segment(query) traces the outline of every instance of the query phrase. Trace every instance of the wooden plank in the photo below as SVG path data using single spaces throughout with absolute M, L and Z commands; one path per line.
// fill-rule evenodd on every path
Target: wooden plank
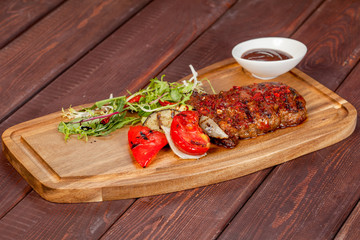
M 65 3 L 10 43 L 0 51 L 0 80 L 1 84 L 0 93 L 0 101 L 8 103 L 0 105 L 0 122 L 20 105 L 26 101 L 63 71 L 77 60 L 114 30 L 147 3 L 149 0 L 138 1 L 135 3 L 132 1 L 99 1 L 74 0 Z
M 254 239 L 262 239 L 266 236 L 275 239 L 287 239 L 301 236 L 306 239 L 332 239 L 349 213 L 349 208 L 359 197 L 359 179 L 356 175 L 360 169 L 359 164 L 355 163 L 354 159 L 358 158 L 360 154 L 344 154 L 337 156 L 339 152 L 346 150 L 349 144 L 354 145 L 359 139 L 357 131 L 357 136 L 337 145 L 318 152 L 308 157 L 302 157 L 293 163 L 285 164 L 275 170 L 270 176 L 270 180 L 264 181 L 263 186 L 252 197 L 221 236 L 220 239 L 241 239 L 247 237 Z M 283 187 L 280 193 L 278 190 L 280 183 Z M 347 167 L 339 168 L 338 165 Z M 289 176 L 290 171 L 293 177 Z M 359 147 L 358 143 L 355 147 Z
M 359 201 L 357 205 L 339 232 L 336 236 L 335 240 L 353 239 L 355 240 L 359 238 L 360 234 L 360 203 Z
M 146 83 L 149 78 L 170 62 L 180 53 L 230 7 L 233 1 L 229 1 L 214 5 L 206 1 L 169 1 L 165 3 L 161 1 L 155 1 L 149 5 L 141 12 L 114 33 L 109 39 L 100 45 L 65 73 L 0 125 L 1 132 L 13 125 L 58 110 L 63 106 L 67 107 L 71 104 L 80 104 L 97 100 L 107 97 L 109 93 L 125 93 L 125 89 L 130 89 L 132 84 L 136 84 L 133 88 L 138 88 Z M 61 237 L 79 234 L 91 234 L 90 228 L 84 229 L 80 219 L 89 217 L 86 212 L 76 212 L 81 205 L 71 205 L 71 217 L 64 227 L 54 224 L 50 227 L 37 231 L 36 228 L 48 222 L 46 216 L 38 221 L 31 230 L 45 237 L 52 234 L 55 228 L 61 228 L 56 234 Z M 36 212 L 35 208 L 28 207 L 35 203 L 23 205 L 18 204 L 19 210 L 16 214 L 7 213 L 7 220 L 20 218 L 31 219 Z M 5 172 L 0 174 L 2 187 L 7 189 L 7 181 L 20 182 L 26 182 L 19 177 L 15 180 L 7 179 L 8 172 L 4 167 Z M 8 189 L 13 197 L 9 202 L 16 204 L 17 198 L 23 190 L 21 187 Z M 121 211 L 115 207 L 107 213 L 99 211 L 94 218 L 98 217 L 97 226 L 102 223 L 103 215 Z M 49 203 L 37 196 L 37 201 L 45 206 Z M 0 155 L 2 164 L 7 164 L 4 155 Z M 51 208 L 55 211 L 60 206 L 51 204 Z M 18 225 L 14 224 L 10 230 L 17 231 Z M 146 59 L 140 54 L 146 50 Z M 123 76 L 126 80 L 123 84 L 120 80 Z M 174 27 L 167 31 L 169 24 Z M 143 65 L 139 66 L 139 59 L 141 59 Z M 1 196 L 1 202 L 7 200 Z M 65 217 L 63 214 L 56 217 Z M 135 50 L 135 56 L 131 54 Z M 5 205 L 3 209 L 9 209 Z M 158 47 L 159 42 L 163 44 Z M 89 94 L 90 89 L 93 93 Z M 72 232 L 73 227 L 76 231 Z
M 354 129 L 356 121 L 356 112 L 353 106 L 317 82 L 301 72 L 295 69 L 290 72 L 279 76 L 276 80 L 294 88 L 305 98 L 308 118 L 305 122 L 296 127 L 281 129 L 257 138 L 241 141 L 241 144 L 231 150 L 213 145 L 206 156 L 198 160 L 181 160 L 168 148 L 163 149 L 145 170 L 135 163 L 129 150 L 127 138 L 128 127 L 123 128 L 107 137 L 101 138 L 90 138 L 88 143 L 74 139 L 64 142 L 64 136 L 57 131 L 58 125 L 61 120 L 61 112 L 52 114 L 17 125 L 5 131 L 2 136 L 5 155 L 17 170 L 42 197 L 50 201 L 61 202 L 82 202 L 101 201 L 148 196 L 198 187 L 232 179 L 279 164 L 338 142 L 350 135 Z M 242 69 L 234 59 L 219 62 L 199 71 L 199 79 L 207 78 L 216 92 L 229 89 L 239 82 L 249 85 L 255 82 L 263 83 L 263 80 L 256 79 Z M 209 85 L 205 90 L 211 92 Z
M 59 5 L 63 2 L 63 0 L 35 1 L 13 0 L 4 0 L 0 2 L 0 48 L 4 47 L 5 45 L 28 28 L 30 26 Z
M 33 191 L 16 207 L 8 214 L 0 220 L 0 225 L 1 239 L 7 240 L 14 239 L 99 239 L 104 232 L 117 220 L 118 216 L 124 213 L 134 200 L 110 201 L 101 203 L 81 204 L 57 204 L 48 202 L 44 200 L 39 201 L 38 195 Z M 31 210 L 25 212 L 24 209 Z
M 0 193 L 0 219 L 30 192 L 32 188 L 23 179 L 14 169 L 10 163 L 6 161 L 4 154 L 1 154 L 0 157 L 1 162 L 0 166 L 1 178 L 5 184 L 0 187 L 5 190 Z
M 360 33 L 359 20 L 360 22 L 359 9 L 359 1 L 354 0 L 338 1 L 326 1 L 311 17 L 292 37 L 299 40 L 308 46 L 309 50 L 305 59 L 299 64 L 298 68 L 331 89 L 335 90 L 353 67 L 359 61 L 360 55 L 360 43 L 359 39 Z
M 246 181 L 233 180 L 222 183 L 194 189 L 158 196 L 146 197 L 138 199 L 104 235 L 102 239 L 114 239 L 121 235 L 125 239 L 214 239 L 232 218 L 233 214 L 237 212 L 256 189 L 266 176 L 270 170 L 264 170 L 258 173 L 246 176 Z
M 171 239 L 175 238 L 184 239 L 213 239 L 217 237 L 234 215 L 236 210 L 241 208 L 251 194 L 266 176 L 269 169 L 244 177 L 207 187 L 172 194 L 142 198 L 135 202 L 131 207 L 112 227 L 104 236 L 104 239 L 110 239 L 120 235 L 130 239 L 157 238 Z M 240 1 L 234 6 L 177 59 L 163 71 L 167 79 L 174 80 L 185 76 L 189 64 L 193 64 L 198 69 L 214 62 L 231 56 L 231 48 L 240 41 L 255 37 L 260 37 L 273 34 L 285 34 L 281 36 L 289 36 L 316 7 L 319 2 L 307 1 L 296 1 L 296 7 L 292 1 L 278 1 L 266 2 Z M 281 14 L 285 10 L 292 10 L 287 15 Z M 258 18 L 263 14 L 269 14 L 267 18 Z M 273 19 L 271 26 L 267 25 L 268 19 Z M 252 27 L 255 23 L 256 27 Z
M 4 47 L 5 44 L 12 40 L 24 31 L 30 26 L 54 9 L 64 1 L 62 0 L 38 1 L 8 0 L 0 1 L 0 48 Z M 19 179 L 21 178 L 19 174 L 13 171 L 13 167 L 6 163 L 4 164 L 0 164 L 1 171 L 4 179 L 7 179 L 7 184 L 6 189 L 19 189 L 19 191 L 4 191 L 0 194 L 1 199 L 3 199 L 0 204 L 0 217 L 1 217 L 28 193 L 31 188 L 27 183 Z M 16 199 L 14 204 L 14 199 Z
M 358 149 L 360 137 L 359 126 L 354 133 L 347 139 L 337 144 L 314 153 L 302 157 L 298 160 L 287 163 L 275 168 L 266 180 L 230 224 L 219 239 L 239 239 L 243 238 L 260 239 L 266 238 L 279 239 L 287 239 L 299 237 L 307 239 L 329 239 L 333 238 L 360 197 L 360 164 L 358 160 L 360 156 L 359 151 L 349 151 L 349 149 Z M 321 7 L 322 14 L 310 19 L 304 26 L 311 25 L 321 21 L 327 13 L 324 9 L 333 9 L 332 16 L 336 21 L 323 32 L 316 28 L 316 34 L 312 32 L 307 33 L 300 29 L 303 41 L 315 42 L 329 32 L 336 32 L 334 28 L 340 24 L 344 27 L 349 26 L 342 32 L 341 40 L 347 42 L 359 33 L 360 26 L 354 27 L 342 22 L 359 22 L 359 15 L 354 14 L 359 11 L 360 6 L 359 2 L 347 1 L 345 5 L 343 1 L 328 1 Z M 360 92 L 357 85 L 360 68 L 358 64 L 356 68 L 340 87 L 338 94 L 344 97 L 358 109 L 360 108 L 359 96 Z M 348 65 L 341 69 L 322 69 L 322 65 L 315 67 L 314 72 L 320 72 L 319 77 L 324 83 L 333 88 L 343 80 L 341 78 L 335 79 L 328 75 L 334 71 L 339 70 L 342 76 L 346 76 L 351 69 Z M 359 40 L 354 44 L 350 44 L 339 48 L 335 47 L 327 48 L 327 53 L 321 53 L 328 56 L 338 56 L 342 52 L 353 53 L 359 45 Z M 354 68 L 356 61 L 346 61 L 350 57 L 345 55 L 336 62 L 346 62 Z M 315 50 L 310 47 L 310 56 L 316 56 L 317 49 L 314 45 Z M 328 41 L 331 41 L 334 36 L 330 34 Z M 277 191 L 279 186 L 283 186 L 281 192 Z
M 340 230 L 337 234 L 335 238 L 336 240 L 343 239 L 358 239 L 360 235 L 360 202 L 358 201 L 356 205 L 347 219 L 342 226 Z M 358 63 L 356 68 L 352 71 L 350 75 L 340 87 L 338 90 L 339 94 L 345 95 L 347 96 L 351 96 L 351 100 L 359 110 L 360 106 L 360 99 L 356 96 L 359 96 L 358 77 L 360 73 L 360 66 Z M 351 186 L 357 186 L 355 181 L 351 182 Z M 352 206 L 348 206 L 347 213 L 348 213 L 351 207 Z M 358 161 L 359 158 L 354 158 L 353 162 L 354 161 Z M 359 127 L 359 121 L 358 119 L 357 130 Z M 358 190 L 358 198 L 360 194 Z M 360 134 L 357 134 L 358 139 Z M 356 147 L 351 149 L 357 149 Z M 351 191 L 355 191 L 354 189 Z

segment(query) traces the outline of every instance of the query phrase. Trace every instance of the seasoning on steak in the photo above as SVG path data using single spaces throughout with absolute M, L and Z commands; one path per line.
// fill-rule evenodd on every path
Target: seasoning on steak
M 306 119 L 306 103 L 303 97 L 294 89 L 282 83 L 269 82 L 239 87 L 235 86 L 228 91 L 223 91 L 218 94 L 202 94 L 194 93 L 188 103 L 198 111 L 200 115 L 204 115 L 214 120 L 229 137 L 228 139 L 213 139 L 214 143 L 229 148 L 235 147 L 240 139 L 255 137 L 276 129 L 281 128 L 298 125 Z

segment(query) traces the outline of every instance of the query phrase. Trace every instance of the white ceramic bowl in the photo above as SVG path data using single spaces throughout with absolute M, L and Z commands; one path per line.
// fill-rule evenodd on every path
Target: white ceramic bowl
M 251 72 L 254 77 L 265 80 L 271 79 L 276 77 L 287 72 L 293 68 L 302 60 L 305 55 L 307 51 L 307 47 L 302 43 L 296 40 L 287 38 L 277 37 L 268 37 L 264 38 L 259 38 L 247 41 L 240 43 L 233 48 L 232 53 L 233 56 L 240 65 L 248 71 Z M 281 51 L 289 54 L 293 57 L 285 60 L 273 61 L 262 61 L 250 60 L 242 58 L 241 57 L 244 53 L 253 49 L 272 49 Z

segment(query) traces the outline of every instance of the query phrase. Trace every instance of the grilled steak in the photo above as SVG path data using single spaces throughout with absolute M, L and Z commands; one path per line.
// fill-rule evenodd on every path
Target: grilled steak
M 298 125 L 306 119 L 306 103 L 303 97 L 294 89 L 282 83 L 270 82 L 254 84 L 248 86 L 234 87 L 228 91 L 223 91 L 218 94 L 202 94 L 194 93 L 188 103 L 198 111 L 200 115 L 204 115 L 214 120 L 229 137 L 228 139 L 213 139 L 214 143 L 229 148 L 235 147 L 240 139 L 247 138 L 251 138 L 279 128 Z

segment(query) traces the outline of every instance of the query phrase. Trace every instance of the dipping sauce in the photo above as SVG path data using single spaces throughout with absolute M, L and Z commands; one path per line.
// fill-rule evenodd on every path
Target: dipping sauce
M 275 61 L 284 60 L 292 58 L 292 56 L 287 53 L 278 50 L 270 49 L 253 49 L 246 52 L 242 55 L 242 58 L 250 60 L 263 61 Z

